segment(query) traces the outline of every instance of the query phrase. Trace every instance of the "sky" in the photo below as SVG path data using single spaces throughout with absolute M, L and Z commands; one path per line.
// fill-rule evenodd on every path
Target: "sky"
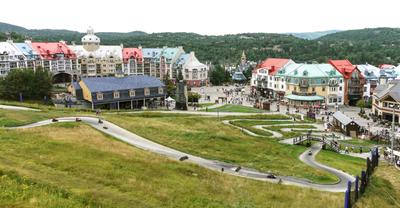
M 32 29 L 66 29 L 84 32 L 91 25 L 96 32 L 118 32 L 143 31 L 148 33 L 161 32 L 192 32 L 207 35 L 215 35 L 257 32 L 275 33 L 320 31 L 336 29 L 342 30 L 381 27 L 400 27 L 400 0 L 261 0 L 130 0 L 67 0 L 63 1 L 53 0 L 11 0 L 1 2 L 0 22 L 4 22 Z

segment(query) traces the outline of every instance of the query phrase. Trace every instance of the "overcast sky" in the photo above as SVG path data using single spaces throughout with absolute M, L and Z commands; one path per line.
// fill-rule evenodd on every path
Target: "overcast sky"
M 25 27 L 29 29 L 66 29 L 84 32 L 88 26 L 92 26 L 97 32 L 126 32 L 138 30 L 150 33 L 157 32 L 193 32 L 201 34 L 227 34 L 253 32 L 263 32 L 274 33 L 318 31 L 336 29 L 355 29 L 371 27 L 400 27 L 400 0 L 267 0 L 106 0 L 66 0 L 62 1 L 56 0 L 8 0 L 1 2 L 0 22 L 5 22 Z

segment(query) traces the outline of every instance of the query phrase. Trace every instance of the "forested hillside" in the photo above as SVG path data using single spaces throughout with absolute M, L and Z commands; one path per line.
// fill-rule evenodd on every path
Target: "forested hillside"
M 96 33 L 101 39 L 103 44 L 124 44 L 125 47 L 136 47 L 140 45 L 143 47 L 183 46 L 186 51 L 195 51 L 198 58 L 202 61 L 211 61 L 214 63 L 228 63 L 235 64 L 240 60 L 241 52 L 245 51 L 248 59 L 257 62 L 268 57 L 275 57 L 290 58 L 298 62 L 325 62 L 329 59 L 342 59 L 346 58 L 357 64 L 368 62 L 376 65 L 384 63 L 396 64 L 400 62 L 400 29 L 396 28 L 374 28 L 372 29 L 352 30 L 339 32 L 326 35 L 314 40 L 309 40 L 298 38 L 292 35 L 282 34 L 260 33 L 248 33 L 218 36 L 210 36 L 191 33 L 157 33 L 147 34 L 140 31 L 136 31 L 128 33 Z M 5 33 L 12 31 L 12 38 L 16 41 L 23 41 L 25 37 L 29 37 L 36 41 L 55 41 L 64 40 L 69 42 L 74 41 L 79 44 L 81 38 L 84 34 L 79 32 L 64 30 L 29 30 L 21 27 L 0 23 L 0 41 L 7 39 Z

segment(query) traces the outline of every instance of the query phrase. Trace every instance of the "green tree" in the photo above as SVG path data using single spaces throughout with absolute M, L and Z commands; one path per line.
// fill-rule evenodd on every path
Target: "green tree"
M 364 114 L 362 113 L 364 113 L 365 103 L 364 99 L 361 99 L 357 101 L 356 106 L 360 108 L 360 113 Z
M 169 73 L 168 71 L 164 78 L 164 83 L 166 86 L 167 96 L 169 96 L 173 98 L 175 98 L 176 85 L 175 87 L 175 85 L 169 77 Z
M 229 72 L 225 70 L 222 66 L 218 65 L 211 71 L 210 76 L 210 82 L 214 85 L 220 85 L 226 82 L 229 82 L 230 80 L 230 76 Z
M 17 69 L 11 70 L 7 76 L 2 80 L 0 82 L 0 97 L 4 99 L 11 100 L 19 100 L 20 92 L 25 100 L 42 100 L 45 96 L 49 99 L 52 88 L 52 78 L 51 74 L 47 71 L 43 70 L 42 68 L 38 67 L 35 71 L 31 69 Z
M 198 102 L 198 101 L 201 97 L 202 96 L 198 93 L 194 92 L 188 92 L 188 102 L 195 103 L 193 102 Z

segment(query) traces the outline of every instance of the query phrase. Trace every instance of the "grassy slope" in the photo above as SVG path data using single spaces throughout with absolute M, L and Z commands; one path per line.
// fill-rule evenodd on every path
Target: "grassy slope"
M 230 176 L 207 170 L 187 163 L 175 162 L 151 153 L 137 149 L 115 140 L 83 124 L 71 123 L 61 123 L 51 126 L 22 130 L 0 130 L 0 189 L 2 193 L 0 197 L 0 207 L 340 207 L 343 203 L 343 194 L 326 193 L 290 186 L 285 186 Z
M 348 173 L 354 176 L 358 175 L 361 176 L 361 171 L 366 169 L 366 160 L 361 158 L 358 158 L 346 155 L 338 154 L 335 152 L 327 150 L 324 150 L 319 153 L 316 157 L 317 161 L 319 161 L 319 162 L 338 169 Z
M 216 159 L 248 167 L 252 167 L 262 171 L 270 171 L 276 174 L 283 175 L 290 175 L 310 179 L 315 181 L 331 183 L 338 180 L 335 176 L 312 168 L 302 163 L 298 160 L 298 156 L 305 151 L 305 147 L 280 144 L 274 140 L 263 138 L 257 138 L 245 135 L 235 128 L 222 124 L 217 118 L 195 117 L 180 117 L 168 116 L 142 117 L 139 115 L 128 115 L 106 115 L 109 120 L 123 127 L 144 137 L 165 145 L 190 153 L 207 158 Z
M 251 107 L 244 106 L 240 105 L 226 104 L 224 105 L 216 108 L 208 109 L 208 112 L 233 112 L 250 113 L 260 113 L 265 112 L 265 111 Z
M 388 207 L 400 207 L 400 170 L 395 169 L 393 166 L 389 166 L 385 163 L 381 163 L 374 173 L 373 173 L 371 181 L 364 195 L 360 199 L 354 206 L 356 208 L 368 208 L 383 207 L 381 208 Z

